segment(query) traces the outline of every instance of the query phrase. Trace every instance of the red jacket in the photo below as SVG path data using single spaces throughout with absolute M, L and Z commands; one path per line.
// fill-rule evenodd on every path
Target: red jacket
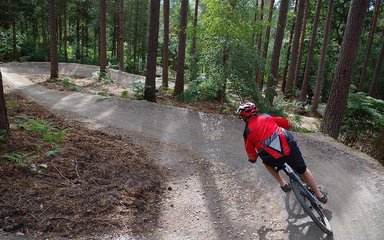
M 271 156 L 276 159 L 289 155 L 291 150 L 288 144 L 288 142 L 292 139 L 292 135 L 284 130 L 290 128 L 290 124 L 288 120 L 284 118 L 269 115 L 265 114 L 257 115 L 250 118 L 247 122 L 244 132 L 244 138 L 246 151 L 248 155 L 249 160 L 253 161 L 256 160 L 259 154 L 258 153 L 262 152 L 263 154 L 262 159 L 266 154 L 269 158 Z

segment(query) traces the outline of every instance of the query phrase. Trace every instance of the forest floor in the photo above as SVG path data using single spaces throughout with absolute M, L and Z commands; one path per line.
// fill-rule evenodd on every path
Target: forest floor
M 99 131 L 91 131 L 74 121 L 60 118 L 48 110 L 16 94 L 9 92 L 6 88 L 9 120 L 11 127 L 11 135 L 6 143 L 0 143 L 0 155 L 2 159 L 0 163 L 0 181 L 3 187 L 0 192 L 0 239 L 3 233 L 12 232 L 21 237 L 26 234 L 35 239 L 46 239 L 71 238 L 75 236 L 93 237 L 106 232 L 110 232 L 112 236 L 114 231 L 140 236 L 143 224 L 156 225 L 150 222 L 159 211 L 158 205 L 164 190 L 162 185 L 166 174 L 164 169 L 159 169 L 141 147 L 120 137 L 111 136 Z

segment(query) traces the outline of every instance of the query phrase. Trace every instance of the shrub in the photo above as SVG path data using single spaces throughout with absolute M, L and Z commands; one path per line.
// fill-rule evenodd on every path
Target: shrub
M 375 148 L 375 144 L 382 143 L 383 141 L 384 117 L 384 101 L 367 96 L 365 93 L 357 92 L 359 93 L 353 93 L 349 95 L 347 105 L 346 112 L 340 130 L 341 135 L 342 133 L 342 139 L 346 144 L 353 145 L 359 141 L 368 142 L 372 145 L 372 149 L 374 152 L 379 151 L 384 151 L 379 149 Z

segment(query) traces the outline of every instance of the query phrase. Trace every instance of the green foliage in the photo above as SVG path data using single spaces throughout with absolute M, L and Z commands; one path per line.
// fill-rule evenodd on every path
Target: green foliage
M 27 165 L 27 164 L 31 158 L 32 153 L 18 152 L 11 152 L 13 153 L 9 153 L 2 156 L 4 159 L 10 162 L 18 165 L 23 166 Z
M 216 99 L 217 91 L 217 84 L 215 81 L 211 80 L 206 80 L 202 77 L 201 77 L 196 80 L 189 82 L 188 87 L 183 93 L 176 97 L 178 98 L 176 99 L 187 102 L 200 101 L 212 101 Z
M 65 76 L 62 80 L 63 86 L 68 89 L 72 91 L 79 92 L 84 92 L 84 90 L 79 86 L 75 85 L 75 84 L 72 79 L 68 78 L 70 77 Z
M 104 96 L 109 96 L 109 93 L 107 89 L 102 89 L 98 91 L 97 94 L 97 95 Z
M 129 94 L 127 90 L 126 90 L 122 91 L 122 92 L 120 96 L 120 98 L 121 98 L 125 99 L 129 97 Z
M 55 127 L 50 123 L 38 118 L 34 119 L 30 117 L 25 115 L 18 116 L 18 118 L 22 120 L 22 122 L 19 127 L 21 127 L 28 131 L 42 134 L 42 140 L 52 145 L 52 147 L 57 148 L 58 144 L 62 143 L 64 139 L 66 131 L 68 130 L 64 129 L 58 129 Z
M 145 84 L 139 81 L 134 81 L 133 83 L 132 81 L 131 87 L 134 93 L 134 95 L 137 99 L 141 100 L 144 99 Z
M 45 153 L 45 156 L 48 157 L 58 155 L 62 153 L 60 149 L 52 149 L 54 150 L 50 150 Z
M 25 122 L 21 124 L 21 127 L 27 130 L 27 131 L 36 132 L 44 134 L 49 133 L 47 132 L 55 130 L 51 123 L 50 123 L 38 118 L 36 119 L 31 118 L 27 116 L 19 116 L 19 118 L 23 118 L 25 121 Z
M 348 101 L 346 110 L 340 131 L 344 138 L 344 142 L 348 144 L 355 144 L 357 141 L 366 139 L 375 141 L 376 138 L 380 136 L 380 132 L 384 130 L 384 101 L 376 99 L 366 95 L 367 94 L 360 92 L 356 93 L 349 94 Z

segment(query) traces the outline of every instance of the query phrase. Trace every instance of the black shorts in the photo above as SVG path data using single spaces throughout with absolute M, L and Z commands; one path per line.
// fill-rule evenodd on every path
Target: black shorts
M 289 146 L 291 150 L 291 152 L 289 156 L 285 156 L 277 159 L 275 159 L 271 157 L 261 157 L 263 161 L 263 163 L 269 166 L 275 167 L 279 167 L 286 163 L 297 172 L 302 175 L 306 170 L 307 166 L 297 145 L 296 141 L 292 140 L 289 142 Z

